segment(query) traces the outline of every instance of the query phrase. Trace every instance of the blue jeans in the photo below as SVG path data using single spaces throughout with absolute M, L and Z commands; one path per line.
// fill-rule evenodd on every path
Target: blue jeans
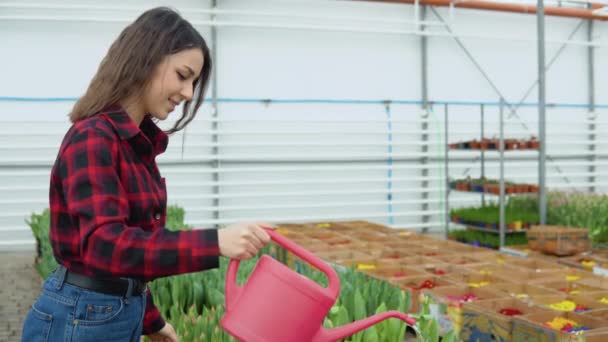
M 22 341 L 26 342 L 49 341 L 72 341 L 76 342 L 85 341 L 139 341 L 142 331 L 143 317 L 145 310 L 146 294 L 127 296 L 119 296 L 109 295 L 84 289 L 64 282 L 65 273 L 60 270 L 54 272 L 44 283 L 43 289 L 41 294 L 31 307 L 25 319 L 22 334 Z

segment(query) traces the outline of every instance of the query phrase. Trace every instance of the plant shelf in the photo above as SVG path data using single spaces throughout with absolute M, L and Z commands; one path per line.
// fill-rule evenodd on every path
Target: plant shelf
M 468 229 L 473 230 L 498 234 L 501 232 L 498 230 L 493 229 L 489 228 L 484 228 L 477 226 L 465 224 L 451 222 L 454 224 L 456 224 L 464 226 Z M 528 230 L 525 229 L 519 230 L 510 230 L 506 229 L 504 234 L 511 234 L 524 233 Z

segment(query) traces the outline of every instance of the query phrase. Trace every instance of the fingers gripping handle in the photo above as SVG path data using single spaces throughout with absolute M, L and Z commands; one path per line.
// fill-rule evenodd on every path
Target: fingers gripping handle
M 337 297 L 340 290 L 340 280 L 335 270 L 327 263 L 305 249 L 291 241 L 282 235 L 276 232 L 271 228 L 264 228 L 269 235 L 272 241 L 291 252 L 303 260 L 309 263 L 324 273 L 328 279 L 328 287 L 327 289 L 332 297 Z M 232 259 L 228 266 L 226 278 L 225 289 L 226 311 L 230 310 L 234 302 L 242 290 L 242 286 L 237 285 L 236 280 L 240 260 Z

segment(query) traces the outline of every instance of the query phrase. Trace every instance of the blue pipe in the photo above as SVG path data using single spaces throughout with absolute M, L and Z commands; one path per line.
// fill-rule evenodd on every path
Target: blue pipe
M 307 104 L 311 103 L 328 104 L 387 104 L 385 103 L 408 105 L 420 105 L 423 101 L 415 100 L 368 100 L 346 99 L 272 99 L 250 98 L 219 98 L 217 102 L 230 103 L 272 103 L 295 104 Z M 4 97 L 0 96 L 0 102 L 74 102 L 79 99 L 76 97 Z M 429 104 L 467 106 L 483 105 L 490 106 L 499 106 L 501 102 L 469 101 L 429 101 Z M 546 107 L 563 108 L 588 108 L 592 105 L 579 103 L 547 103 Z M 518 105 L 524 107 L 536 107 L 539 103 L 531 102 L 525 102 Z M 593 107 L 600 108 L 608 108 L 608 104 L 597 104 Z M 211 99 L 206 99 L 206 101 L 211 101 Z

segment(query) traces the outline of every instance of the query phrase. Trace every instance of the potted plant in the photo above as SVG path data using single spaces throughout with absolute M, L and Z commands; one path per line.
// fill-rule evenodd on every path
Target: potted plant
M 539 142 L 536 136 L 532 136 L 530 140 L 528 141 L 527 146 L 530 149 L 539 149 L 540 145 L 540 140 Z
M 518 148 L 518 144 L 517 140 L 513 139 L 505 139 L 504 142 L 505 146 L 505 150 L 513 150 Z
M 518 189 L 514 183 L 509 182 L 505 182 L 505 193 L 508 194 L 512 194 L 516 193 L 517 189 Z
M 500 140 L 495 137 L 491 139 L 489 139 L 488 144 L 488 148 L 491 150 L 498 150 L 499 148 L 499 144 Z
M 486 182 L 485 176 L 481 178 L 472 180 L 472 182 L 471 191 L 476 192 L 484 192 L 484 186 Z
M 459 180 L 452 179 L 449 181 L 449 185 L 450 189 L 457 189 L 458 181 Z
M 480 148 L 481 150 L 485 150 L 489 149 L 489 140 L 486 138 L 482 138 L 480 142 Z
M 499 193 L 500 195 L 500 184 L 495 180 L 488 180 L 484 186 L 484 189 L 486 193 L 490 193 L 498 195 Z

